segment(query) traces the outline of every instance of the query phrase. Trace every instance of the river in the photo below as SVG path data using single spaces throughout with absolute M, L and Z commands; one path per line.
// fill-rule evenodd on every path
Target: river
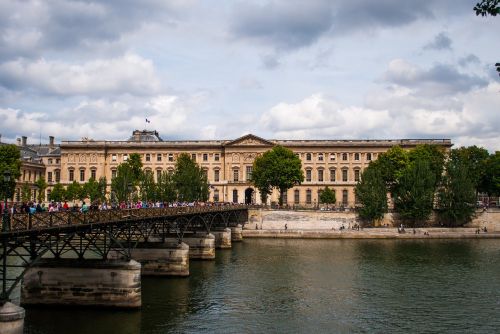
M 118 333 L 122 334 L 199 333 L 451 333 L 497 333 L 500 327 L 500 240 L 315 240 L 247 239 L 241 243 L 234 243 L 231 250 L 217 250 L 216 261 L 190 262 L 191 275 L 187 278 L 142 278 L 143 307 L 137 311 L 120 311 L 109 309 L 49 308 L 28 308 L 25 323 L 25 334 L 81 334 Z

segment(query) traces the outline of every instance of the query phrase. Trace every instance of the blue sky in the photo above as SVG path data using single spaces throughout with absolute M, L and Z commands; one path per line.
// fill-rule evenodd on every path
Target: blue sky
M 280 1 L 110 0 L 106 1 L 32 0 L 20 1 L 0 0 L 0 112 L 2 141 L 14 141 L 17 136 L 27 135 L 32 143 L 54 134 L 57 140 L 78 140 L 83 137 L 98 139 L 126 139 L 134 129 L 157 129 L 164 139 L 233 139 L 249 132 L 270 139 L 372 139 L 395 138 L 450 138 L 458 145 L 480 145 L 492 151 L 500 149 L 500 79 L 493 65 L 500 60 L 500 17 L 477 17 L 472 9 L 477 1 L 461 0 L 420 0 Z M 152 123 L 145 124 L 146 116 Z

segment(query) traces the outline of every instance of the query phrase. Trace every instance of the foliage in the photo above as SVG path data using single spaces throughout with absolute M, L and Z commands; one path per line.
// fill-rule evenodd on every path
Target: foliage
M 278 145 L 266 152 L 261 156 L 256 158 L 253 165 L 252 180 L 253 184 L 263 193 L 269 193 L 269 190 L 276 187 L 280 193 L 279 201 L 280 207 L 283 203 L 283 194 L 289 189 L 296 185 L 299 185 L 304 180 L 304 176 L 300 158 L 295 155 L 291 150 Z
M 157 186 L 154 181 L 154 179 L 153 172 L 148 170 L 142 173 L 141 172 L 141 176 L 139 180 L 139 185 L 141 192 L 141 200 L 144 201 L 155 201 L 157 198 Z
M 473 216 L 475 211 L 476 193 L 474 182 L 473 170 L 470 163 L 465 155 L 456 154 L 452 154 L 446 165 L 446 172 L 443 178 L 442 183 L 438 191 L 438 214 L 441 222 L 448 226 L 461 226 L 470 221 Z
M 24 202 L 28 202 L 32 200 L 32 192 L 31 188 L 28 183 L 24 183 L 21 188 L 21 200 Z
M 473 9 L 476 13 L 477 16 L 481 15 L 483 17 L 488 15 L 495 16 L 500 13 L 500 0 L 482 0 L 481 2 L 476 4 Z
M 370 164 L 363 172 L 361 176 L 361 179 L 355 187 L 355 192 L 358 199 L 362 205 L 359 211 L 359 216 L 364 220 L 371 222 L 382 218 L 387 211 L 388 207 L 387 202 L 387 190 L 383 175 L 381 168 L 377 165 Z
M 333 204 L 337 201 L 336 200 L 335 192 L 327 186 L 322 191 L 319 197 L 320 203 L 329 204 Z
M 17 146 L 13 145 L 0 145 L 0 198 L 6 198 L 4 197 L 12 198 L 14 194 L 15 190 L 16 181 L 21 175 L 20 171 L 21 163 L 20 157 L 20 152 Z M 10 180 L 7 184 L 4 180 L 4 171 L 10 171 Z
M 485 164 L 485 174 L 483 180 L 482 186 L 481 190 L 487 193 L 491 196 L 500 196 L 500 151 L 496 151 L 495 154 L 490 155 Z
M 126 163 L 130 166 L 132 172 L 134 183 L 137 183 L 140 179 L 143 174 L 142 171 L 143 164 L 141 158 L 141 156 L 137 153 L 131 153 Z
M 460 161 L 460 163 L 465 165 L 468 170 L 469 176 L 471 179 L 476 192 L 484 192 L 487 187 L 486 174 L 486 165 L 489 157 L 489 153 L 486 149 L 475 146 L 471 146 L 467 147 L 461 147 L 457 149 L 453 149 L 450 154 L 450 159 L 454 161 Z
M 37 201 L 39 202 L 43 202 L 45 199 L 45 191 L 48 185 L 44 177 L 39 177 L 34 183 L 37 188 Z
M 122 163 L 117 167 L 117 171 L 116 176 L 111 181 L 111 185 L 112 197 L 116 198 L 120 202 L 124 201 L 128 201 L 130 198 L 130 194 L 135 191 L 135 179 L 134 172 L 130 164 L 126 163 Z
M 89 198 L 91 203 L 93 203 L 97 201 L 103 201 L 105 200 L 106 190 L 106 179 L 105 177 L 101 177 L 98 182 L 94 178 L 90 178 L 87 183 L 86 182 L 83 186 L 84 192 L 88 197 Z
M 49 196 L 49 200 L 52 201 L 59 202 L 63 201 L 66 196 L 64 186 L 60 183 L 56 183 L 53 188 Z
M 179 201 L 185 201 L 189 202 L 196 201 L 208 201 L 209 187 L 207 177 L 200 166 L 190 158 L 189 154 L 183 153 L 178 156 L 176 163 L 175 171 L 172 177 Z
M 83 187 L 77 181 L 73 181 L 70 185 L 67 186 L 65 193 L 65 200 L 72 201 L 74 201 L 78 199 L 81 200 L 85 199 L 86 195 L 86 193 Z
M 418 145 L 413 149 L 408 152 L 410 164 L 415 162 L 419 160 L 428 162 L 430 171 L 434 174 L 434 183 L 433 188 L 435 188 L 440 181 L 442 176 L 445 156 L 443 147 L 436 145 L 423 144 L 425 145 Z
M 406 222 L 411 226 L 418 226 L 423 224 L 429 217 L 433 208 L 434 194 L 436 179 L 435 173 L 431 167 L 431 162 L 422 158 L 418 158 L 404 170 L 394 193 L 395 201 L 395 209 L 399 214 L 400 218 Z
M 173 176 L 169 173 L 167 171 L 163 171 L 160 176 L 156 185 L 157 193 L 157 199 L 163 202 L 173 203 L 177 198 L 177 194 L 173 180 Z
M 389 191 L 391 192 L 397 183 L 403 172 L 407 167 L 409 163 L 409 159 L 408 152 L 403 149 L 399 146 L 393 146 L 387 151 L 379 155 L 378 159 L 370 163 L 370 167 L 372 165 L 377 168 Z

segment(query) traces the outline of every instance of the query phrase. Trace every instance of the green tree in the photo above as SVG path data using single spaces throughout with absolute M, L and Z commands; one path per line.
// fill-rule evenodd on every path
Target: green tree
M 142 172 L 143 164 L 141 158 L 141 156 L 137 153 L 131 153 L 126 163 L 130 166 L 134 179 L 134 183 L 140 182 L 139 181 L 143 173 Z
M 39 202 L 43 202 L 45 199 L 45 191 L 48 186 L 47 182 L 46 182 L 44 177 L 39 177 L 34 183 L 38 190 L 37 197 L 37 201 Z
M 404 171 L 395 190 L 395 209 L 399 214 L 400 218 L 413 227 L 422 225 L 429 217 L 433 208 L 435 187 L 436 183 L 436 173 L 431 169 L 429 160 L 423 159 L 417 159 L 410 164 Z
M 453 161 L 460 161 L 460 163 L 465 165 L 472 180 L 476 192 L 486 192 L 484 188 L 485 184 L 486 169 L 486 165 L 489 157 L 489 153 L 486 149 L 475 146 L 470 146 L 468 147 L 461 147 L 457 149 L 453 149 L 450 153 L 449 158 Z
M 77 181 L 73 181 L 72 183 L 67 186 L 65 193 L 65 199 L 69 201 L 74 201 L 79 199 L 81 200 L 85 199 L 86 195 L 86 193 L 82 186 Z
M 209 188 L 207 177 L 201 167 L 192 160 L 188 154 L 183 153 L 178 156 L 176 163 L 175 171 L 172 177 L 177 193 L 179 201 L 185 201 L 189 202 L 196 201 L 204 201 L 208 200 Z
M 376 220 L 382 219 L 388 208 L 387 201 L 387 193 L 386 182 L 384 179 L 384 175 L 379 166 L 370 164 L 363 172 L 360 179 L 355 188 L 355 192 L 358 199 L 362 206 L 359 209 L 359 215 L 361 219 L 370 223 L 371 225 Z
M 403 172 L 407 167 L 409 163 L 409 156 L 407 151 L 396 145 L 392 147 L 387 151 L 380 154 L 377 160 L 371 162 L 369 166 L 373 165 L 380 172 L 389 192 L 392 192 Z
M 477 16 L 481 15 L 483 17 L 488 15 L 495 16 L 500 13 L 500 0 L 482 0 L 481 2 L 477 3 L 473 9 L 475 10 Z
M 334 191 L 327 186 L 322 190 L 320 195 L 319 197 L 320 203 L 327 204 L 334 204 L 336 201 L 335 191 Z
M 295 155 L 291 150 L 278 145 L 266 152 L 261 156 L 256 158 L 253 165 L 252 180 L 253 184 L 263 193 L 270 189 L 274 188 L 278 189 L 280 194 L 279 201 L 280 207 L 283 203 L 283 194 L 289 189 L 296 185 L 300 185 L 304 178 L 303 170 L 302 170 L 300 158 Z
M 28 183 L 24 183 L 21 188 L 21 200 L 24 202 L 28 202 L 32 200 L 32 191 L 30 186 Z
M 410 164 L 418 160 L 423 161 L 427 161 L 429 169 L 434 175 L 434 188 L 440 182 L 443 172 L 445 156 L 444 150 L 441 146 L 435 145 L 423 144 L 425 145 L 418 145 L 413 149 L 408 152 Z
M 157 186 L 154 181 L 153 171 L 146 171 L 141 174 L 141 176 L 139 182 L 140 192 L 142 201 L 155 201 L 157 198 Z
M 17 146 L 13 145 L 0 145 L 0 198 L 3 199 L 6 197 L 12 199 L 15 191 L 16 180 L 21 176 L 20 170 L 21 164 L 20 156 L 20 152 Z M 10 171 L 10 180 L 7 184 L 4 180 L 4 174 L 6 171 Z
M 49 196 L 49 200 L 57 202 L 60 202 L 64 200 L 66 196 L 64 186 L 60 183 L 56 183 L 53 188 Z
M 131 193 L 135 192 L 135 178 L 133 170 L 128 163 L 121 163 L 117 168 L 117 172 L 115 177 L 111 181 L 111 189 L 113 196 L 119 201 L 129 201 Z M 131 187 L 131 189 L 128 188 Z
M 475 212 L 476 190 L 474 183 L 475 176 L 473 176 L 473 170 L 470 163 L 465 156 L 458 154 L 452 154 L 450 159 L 446 162 L 445 174 L 438 192 L 438 215 L 441 223 L 447 226 L 461 226 L 469 222 L 472 218 Z
M 86 195 L 90 199 L 90 203 L 101 202 L 105 200 L 106 190 L 106 179 L 105 177 L 101 177 L 98 182 L 94 178 L 90 178 L 83 186 L 83 190 Z
M 167 171 L 163 171 L 160 176 L 156 185 L 157 191 L 157 199 L 163 202 L 171 203 L 175 201 L 177 197 L 177 194 L 174 182 L 173 181 L 173 176 Z
M 485 174 L 482 183 L 482 191 L 487 193 L 491 196 L 500 196 L 500 151 L 496 151 L 495 154 L 490 155 L 485 164 Z

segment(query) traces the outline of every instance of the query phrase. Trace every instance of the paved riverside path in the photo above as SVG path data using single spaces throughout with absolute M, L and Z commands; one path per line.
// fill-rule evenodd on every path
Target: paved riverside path
M 406 233 L 398 233 L 397 228 L 365 228 L 359 231 L 346 229 L 342 230 L 310 229 L 281 229 L 265 229 L 261 230 L 247 229 L 243 230 L 243 238 L 274 238 L 307 239 L 463 239 L 467 238 L 474 239 L 500 238 L 500 232 L 484 232 L 476 233 L 477 228 L 416 228 L 414 234 L 412 228 L 406 228 Z

